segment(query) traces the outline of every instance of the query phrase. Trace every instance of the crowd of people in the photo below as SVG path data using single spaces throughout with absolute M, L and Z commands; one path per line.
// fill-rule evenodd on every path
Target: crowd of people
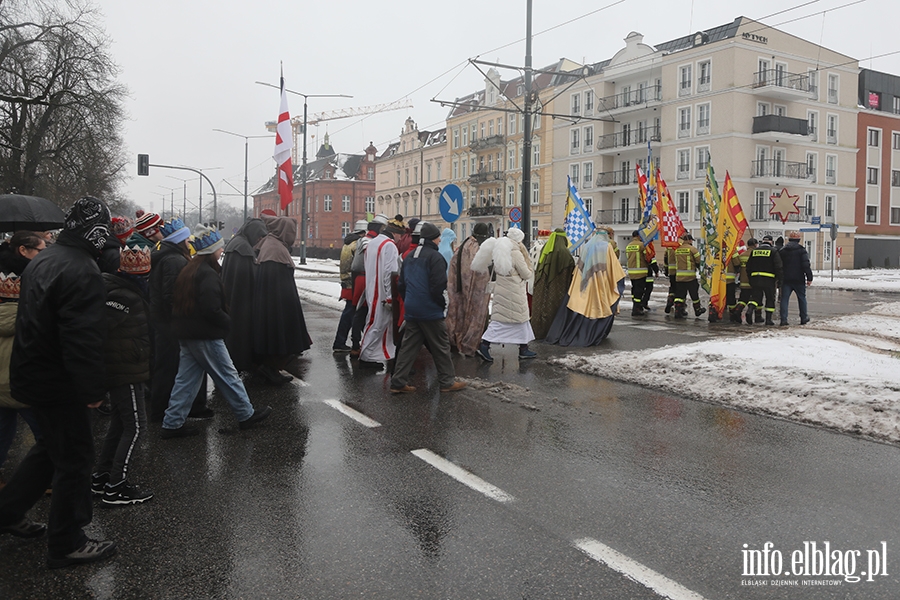
M 0 480 L 0 532 L 29 539 L 47 534 L 50 569 L 103 560 L 117 552 L 113 540 L 90 540 L 82 530 L 92 519 L 92 495 L 108 506 L 146 503 L 154 494 L 137 485 L 134 464 L 148 422 L 161 423 L 160 440 L 190 437 L 203 432 L 191 419 L 208 419 L 215 413 L 207 404 L 207 378 L 226 400 L 241 430 L 256 426 L 273 412 L 269 406 L 253 406 L 244 382 L 282 385 L 292 380 L 285 368 L 312 345 L 295 282 L 291 251 L 298 233 L 295 219 L 270 215 L 248 220 L 227 244 L 218 231 L 199 224 L 192 231 L 177 217 L 164 222 L 158 214 L 138 212 L 135 219 L 112 215 L 104 202 L 88 196 L 74 203 L 55 242 L 46 232 L 17 231 L 0 246 L 0 467 L 12 444 L 20 415 L 36 440 L 7 483 Z M 609 336 L 628 277 L 631 281 L 632 318 L 649 312 L 654 277 L 660 274 L 652 244 L 643 244 L 637 231 L 626 248 L 624 269 L 611 229 L 599 228 L 572 253 L 563 230 L 552 231 L 545 243 L 528 251 L 520 228 L 496 237 L 486 223 L 478 223 L 459 244 L 453 231 L 419 219 L 379 214 L 370 221 L 359 220 L 344 241 L 340 261 L 341 298 L 345 303 L 332 344 L 333 353 L 349 353 L 361 368 L 389 372 L 391 394 L 413 393 L 412 368 L 424 347 L 433 358 L 440 392 L 456 392 L 467 385 L 456 378 L 452 353 L 493 363 L 492 344 L 515 345 L 519 360 L 535 359 L 534 339 L 565 346 L 595 346 Z M 793 231 L 786 246 L 777 250 L 768 236 L 749 240 L 733 258 L 727 277 L 727 308 L 733 322 L 772 321 L 779 290 L 781 324 L 786 324 L 790 294 L 798 296 L 801 324 L 809 322 L 804 289 L 812 280 L 808 255 Z M 664 268 L 669 284 L 665 313 L 685 319 L 688 294 L 696 317 L 705 312 L 698 295 L 699 253 L 686 233 L 679 247 L 665 249 Z M 91 409 L 104 407 L 109 420 L 98 456 L 94 452 Z M 30 521 L 27 512 L 49 491 L 51 498 L 48 525 Z

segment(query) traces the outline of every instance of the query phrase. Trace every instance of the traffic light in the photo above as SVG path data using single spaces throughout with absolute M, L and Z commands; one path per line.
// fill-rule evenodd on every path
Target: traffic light
M 138 169 L 138 176 L 149 176 L 149 166 L 150 166 L 148 154 L 138 154 L 138 161 L 137 165 Z
M 217 229 L 220 233 L 221 232 L 224 230 L 225 225 L 223 221 L 218 221 L 217 226 L 218 226 Z

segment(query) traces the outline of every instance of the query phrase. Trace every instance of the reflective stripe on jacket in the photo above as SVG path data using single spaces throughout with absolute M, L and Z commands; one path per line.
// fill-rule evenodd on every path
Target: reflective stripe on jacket
M 642 278 L 648 276 L 648 264 L 644 254 L 644 245 L 637 238 L 633 238 L 631 242 L 626 248 L 627 270 L 629 278 L 634 279 Z
M 700 255 L 698 250 L 690 244 L 683 243 L 674 251 L 675 257 L 676 277 L 676 281 L 691 281 L 696 279 L 696 270 L 700 263 Z

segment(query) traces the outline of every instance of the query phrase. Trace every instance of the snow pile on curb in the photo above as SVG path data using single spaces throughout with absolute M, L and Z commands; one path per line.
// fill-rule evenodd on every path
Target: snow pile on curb
M 585 356 L 569 355 L 552 361 L 572 370 L 658 389 L 677 395 L 748 411 L 816 425 L 896 443 L 900 442 L 900 303 L 880 304 L 866 314 L 823 321 L 814 329 L 771 330 L 732 340 L 707 341 L 649 350 Z

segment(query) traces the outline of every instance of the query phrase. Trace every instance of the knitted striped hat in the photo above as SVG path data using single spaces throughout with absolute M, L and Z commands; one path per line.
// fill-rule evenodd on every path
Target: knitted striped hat
M 136 220 L 134 224 L 135 230 L 143 235 L 144 233 L 152 234 L 154 229 L 158 229 L 162 222 L 161 216 L 155 213 L 138 210 L 136 213 Z

